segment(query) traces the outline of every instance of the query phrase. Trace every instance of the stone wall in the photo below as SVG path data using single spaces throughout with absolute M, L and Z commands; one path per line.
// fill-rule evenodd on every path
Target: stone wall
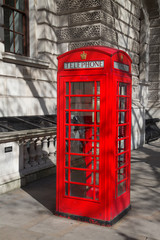
M 29 0 L 29 40 L 30 44 L 29 48 L 29 57 L 25 57 L 12 54 L 8 53 L 5 53 L 4 48 L 3 8 L 2 6 L 3 1 L 0 0 L 0 99 L 1 97 L 0 106 L 0 117 L 5 116 L 16 116 L 33 115 L 56 114 L 56 99 L 57 95 L 56 90 L 56 71 L 57 67 L 56 60 L 56 55 L 51 56 L 46 54 L 54 51 L 56 53 L 55 46 L 51 47 L 50 37 L 52 37 L 53 41 L 57 41 L 54 37 L 54 30 L 51 32 L 53 33 L 47 32 L 47 28 L 44 29 L 44 25 L 43 20 L 44 15 L 41 10 L 44 6 L 43 7 L 43 2 L 54 2 L 52 1 L 35 1 Z M 45 19 L 48 19 L 49 16 L 45 15 Z M 52 7 L 54 13 L 54 6 L 50 6 Z M 44 42 L 44 38 L 45 40 L 45 45 Z
M 84 0 L 82 1 L 78 0 L 74 1 L 64 0 L 57 1 L 57 11 L 60 16 L 68 16 L 68 21 L 66 21 L 66 25 L 57 29 L 56 33 L 58 42 L 64 43 L 68 44 L 68 50 L 90 45 L 103 45 L 124 50 L 129 54 L 133 61 L 132 65 L 133 95 L 132 99 L 133 101 L 133 108 L 132 120 L 133 124 L 132 139 L 132 146 L 135 148 L 144 143 L 144 120 L 145 114 L 144 107 L 141 102 L 140 95 L 141 88 L 139 80 L 140 38 L 140 17 L 141 1 L 136 1 L 130 0 L 126 1 L 122 0 L 98 0 L 90 1 Z
M 149 67 L 149 83 L 150 83 L 148 91 L 148 103 L 146 115 L 147 118 L 160 118 L 160 66 L 160 16 L 158 11 L 158 2 L 156 7 L 155 5 L 154 5 L 150 14 L 150 32 L 149 55 L 150 62 Z M 160 128 L 160 123 L 159 126 Z

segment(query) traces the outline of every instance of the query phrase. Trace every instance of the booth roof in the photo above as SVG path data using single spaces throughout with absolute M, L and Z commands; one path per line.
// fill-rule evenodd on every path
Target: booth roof
M 103 46 L 86 46 L 88 47 L 83 47 L 72 50 L 69 51 L 64 53 L 65 54 L 60 54 L 62 55 L 58 56 L 57 60 L 58 59 L 65 57 L 67 55 L 72 54 L 76 52 L 83 51 L 92 51 L 99 52 L 112 56 L 117 53 L 118 55 L 118 53 L 122 53 L 126 55 L 132 63 L 132 61 L 130 57 L 125 51 L 114 48 Z

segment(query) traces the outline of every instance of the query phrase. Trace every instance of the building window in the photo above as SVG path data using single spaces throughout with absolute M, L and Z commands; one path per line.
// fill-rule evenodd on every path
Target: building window
M 4 13 L 4 37 L 5 51 L 8 52 L 21 55 L 28 55 L 28 45 L 29 47 L 28 40 L 28 0 L 5 0 L 3 1 Z

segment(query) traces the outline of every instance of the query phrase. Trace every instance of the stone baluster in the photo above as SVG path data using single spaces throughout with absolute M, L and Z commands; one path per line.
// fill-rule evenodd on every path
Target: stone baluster
M 37 161 L 40 165 L 44 163 L 42 151 L 42 143 L 41 138 L 38 138 L 36 142 L 36 159 Z
M 28 162 L 32 165 L 30 166 L 34 166 L 38 165 L 38 162 L 36 160 L 36 156 L 35 143 L 34 139 L 31 139 L 30 144 L 30 148 L 29 152 L 30 162 Z
M 43 145 L 42 150 L 43 156 L 43 160 L 46 162 L 50 161 L 49 160 L 48 156 L 49 152 L 48 145 L 48 141 L 47 137 L 44 137 L 43 141 L 42 139 Z
M 29 142 L 25 140 L 23 145 L 24 159 L 24 168 L 30 168 L 31 166 L 29 163 L 29 155 L 27 147 L 28 143 Z
M 52 135 L 49 139 L 49 157 L 52 162 L 56 165 L 55 151 L 56 151 L 54 144 L 54 139 Z

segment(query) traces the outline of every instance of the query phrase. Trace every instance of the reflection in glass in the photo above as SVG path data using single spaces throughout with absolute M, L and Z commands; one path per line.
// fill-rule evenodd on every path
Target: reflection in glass
M 127 95 L 127 84 L 123 83 L 119 83 L 119 95 Z
M 7 31 L 9 30 L 4 30 L 5 35 L 4 33 L 5 43 L 5 51 L 12 52 L 14 52 L 14 43 L 13 32 Z
M 88 154 L 92 154 L 92 150 L 94 150 L 94 142 L 88 141 L 76 141 L 72 140 L 70 141 L 71 147 L 71 153 L 79 153 L 84 154 L 82 153 Z
M 97 125 L 98 124 L 100 123 L 100 112 L 96 112 Z
M 126 134 L 127 126 L 119 126 L 118 129 L 118 136 L 119 140 L 121 138 L 123 138 L 127 136 Z
M 118 196 L 122 195 L 125 191 L 126 193 L 126 181 L 119 183 L 118 186 Z
M 119 112 L 118 119 L 119 124 L 121 124 L 126 123 L 126 112 Z
M 94 82 L 72 82 L 71 85 L 71 94 L 74 95 L 88 95 L 92 94 L 90 95 L 94 94 Z
M 64 142 L 66 142 L 66 152 L 69 152 L 69 141 L 68 140 Z
M 126 178 L 126 168 L 122 168 L 118 170 L 118 182 L 119 182 L 124 179 Z
M 68 183 L 65 183 L 65 195 L 68 195 Z
M 23 44 L 23 40 L 24 40 L 22 35 L 18 34 L 15 34 L 15 53 L 23 54 L 24 53 Z
M 100 95 L 100 82 L 97 82 L 97 95 Z
M 97 97 L 97 110 L 100 110 L 100 97 Z
M 24 11 L 25 7 L 25 0 L 16 0 L 16 8 L 22 11 Z
M 99 185 L 99 173 L 96 173 L 96 185 Z
M 74 184 L 70 184 L 70 196 L 85 198 L 89 199 L 93 199 L 93 187 L 80 185 Z
M 69 109 L 69 97 L 66 97 L 66 109 Z
M 94 129 L 93 127 L 85 126 L 78 126 L 74 125 L 76 126 L 71 126 L 71 138 L 73 138 L 78 139 L 76 138 L 83 139 L 94 139 Z
M 71 123 L 74 124 L 93 124 L 94 122 L 92 114 L 92 112 L 77 112 L 73 111 L 75 112 L 71 112 Z
M 127 98 L 119 97 L 119 109 L 123 110 L 121 109 L 127 109 Z
M 65 180 L 68 181 L 68 169 L 65 169 Z
M 70 178 L 72 182 L 84 183 L 93 184 L 93 172 L 88 171 L 72 170 L 70 172 Z
M 15 11 L 14 16 L 15 30 L 16 32 L 23 33 L 23 15 L 17 12 L 16 13 Z
M 66 95 L 69 95 L 69 84 L 70 83 L 66 82 Z
M 71 109 L 83 109 L 88 110 L 86 109 L 90 110 L 94 110 L 94 97 L 71 97 Z
M 122 141 L 118 141 L 118 153 L 124 152 L 126 149 L 125 145 L 126 147 L 126 140 L 120 140 Z
M 70 161 L 71 163 L 71 167 L 78 168 L 85 168 L 92 169 L 94 168 L 94 164 L 93 157 L 91 156 L 86 156 L 74 155 L 70 155 L 71 159 Z
M 11 30 L 13 30 L 13 11 L 9 9 L 5 8 L 4 9 L 4 22 L 5 28 L 7 28 Z
M 124 165 L 125 165 L 126 161 L 126 154 L 127 156 L 126 152 L 125 154 L 118 155 L 118 168 Z
M 68 167 L 68 155 L 66 153 L 65 158 L 65 166 Z

